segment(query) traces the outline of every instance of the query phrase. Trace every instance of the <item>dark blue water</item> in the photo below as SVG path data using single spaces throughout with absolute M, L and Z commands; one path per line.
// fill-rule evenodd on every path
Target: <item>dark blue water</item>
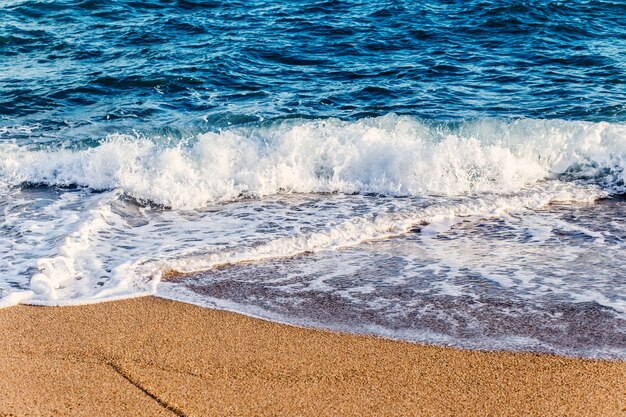
M 0 127 L 29 126 L 28 132 L 11 131 L 11 139 L 26 136 L 33 138 L 56 137 L 71 140 L 100 137 L 107 133 L 138 130 L 176 136 L 250 122 L 289 117 L 337 117 L 350 120 L 392 112 L 445 121 L 485 117 L 523 117 L 616 122 L 626 120 L 626 2 L 622 1 L 339 1 L 59 1 L 11 1 L 0 6 Z

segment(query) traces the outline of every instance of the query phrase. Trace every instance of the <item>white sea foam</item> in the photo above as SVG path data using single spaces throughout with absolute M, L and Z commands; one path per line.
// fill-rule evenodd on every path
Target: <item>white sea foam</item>
M 324 250 L 332 250 L 357 245 L 366 241 L 391 238 L 406 233 L 418 224 L 443 223 L 459 217 L 480 216 L 497 216 L 508 212 L 540 208 L 552 202 L 567 201 L 588 202 L 599 198 L 602 194 L 596 190 L 585 187 L 567 186 L 552 183 L 535 189 L 509 196 L 486 196 L 458 201 L 437 203 L 424 207 L 408 208 L 388 213 L 374 213 L 364 217 L 352 218 L 313 233 L 281 237 L 262 244 L 230 251 L 221 251 L 215 254 L 195 256 L 180 256 L 174 259 L 158 261 L 156 268 L 149 274 L 156 274 L 160 271 L 173 270 L 186 273 L 202 271 L 226 264 L 256 261 L 280 257 L 288 257 L 310 252 L 318 252 Z M 144 264 L 144 268 L 152 267 Z
M 554 201 L 592 201 L 603 194 L 593 187 L 551 181 L 511 195 L 492 195 L 433 200 L 391 199 L 381 206 L 374 197 L 363 210 L 363 214 L 355 213 L 345 207 L 346 202 L 340 201 L 332 208 L 322 206 L 311 208 L 307 215 L 317 218 L 312 220 L 297 212 L 287 215 L 288 208 L 240 203 L 239 207 L 225 206 L 221 212 L 199 212 L 186 219 L 184 212 L 155 210 L 152 214 L 139 211 L 129 216 L 118 211 L 126 206 L 118 200 L 122 195 L 120 190 L 91 196 L 80 207 L 73 207 L 81 198 L 66 198 L 63 204 L 53 204 L 43 211 L 52 213 L 54 217 L 47 220 L 53 228 L 61 228 L 60 236 L 50 235 L 51 227 L 36 226 L 38 221 L 21 223 L 19 218 L 9 219 L 12 225 L 35 236 L 40 245 L 47 238 L 60 243 L 38 253 L 27 241 L 16 246 L 11 235 L 0 237 L 6 247 L 5 259 L 20 258 L 7 273 L 25 276 L 36 266 L 38 270 L 22 288 L 29 296 L 12 295 L 11 300 L 46 305 L 80 304 L 154 293 L 163 272 L 171 270 L 187 273 L 207 270 L 221 265 L 290 257 L 310 252 L 331 251 L 356 245 L 367 241 L 391 238 L 409 232 L 414 226 L 426 223 L 445 223 L 460 217 L 475 216 L 498 216 L 504 213 L 536 209 Z M 294 220 L 300 226 L 281 229 L 279 222 L 293 225 Z M 271 231 L 264 231 L 265 224 L 275 224 Z
M 134 276 L 126 276 L 121 259 L 113 246 L 120 245 L 116 238 L 106 238 L 121 222 L 118 215 L 112 212 L 111 203 L 121 194 L 117 191 L 96 195 L 86 195 L 82 193 L 64 193 L 57 200 L 48 195 L 45 200 L 27 200 L 15 193 L 4 203 L 3 212 L 0 216 L 2 230 L 0 256 L 0 272 L 15 284 L 19 284 L 19 289 L 11 289 L 0 284 L 0 306 L 7 306 L 22 302 L 33 304 L 58 305 L 80 304 L 152 293 L 156 284 L 150 285 Z M 111 256 L 107 256 L 107 251 L 112 251 Z
M 349 122 L 332 119 L 312 121 L 290 121 L 259 127 L 236 128 L 216 133 L 207 133 L 175 146 L 167 146 L 154 139 L 112 134 L 97 147 L 83 150 L 44 149 L 6 144 L 0 145 L 0 180 L 11 185 L 26 182 L 53 185 L 79 185 L 98 190 L 119 189 L 139 199 L 176 208 L 200 208 L 216 202 L 230 201 L 246 197 L 261 197 L 284 192 L 308 193 L 313 192 L 374 193 L 410 196 L 433 195 L 463 195 L 479 193 L 512 193 L 541 180 L 561 175 L 600 184 L 611 192 L 624 192 L 624 175 L 626 148 L 626 125 L 619 124 L 533 120 L 504 121 L 488 120 L 464 123 L 454 128 L 426 124 L 408 117 L 390 116 Z

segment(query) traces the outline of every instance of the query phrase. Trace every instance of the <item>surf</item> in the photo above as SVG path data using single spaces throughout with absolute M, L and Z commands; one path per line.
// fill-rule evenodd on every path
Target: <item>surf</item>
M 177 209 L 195 209 L 218 203 L 290 193 L 374 193 L 393 196 L 464 195 L 483 193 L 510 193 L 549 178 L 597 184 L 610 193 L 624 193 L 624 157 L 626 153 L 626 125 L 620 124 L 523 119 L 510 121 L 493 119 L 469 121 L 453 126 L 425 122 L 411 117 L 391 114 L 383 117 L 362 119 L 354 122 L 331 119 L 286 121 L 248 126 L 198 134 L 173 143 L 159 138 L 118 134 L 106 136 L 95 147 L 74 149 L 70 146 L 23 145 L 0 143 L 0 181 L 9 187 L 27 183 L 54 186 L 78 186 L 100 191 L 118 189 L 138 200 Z

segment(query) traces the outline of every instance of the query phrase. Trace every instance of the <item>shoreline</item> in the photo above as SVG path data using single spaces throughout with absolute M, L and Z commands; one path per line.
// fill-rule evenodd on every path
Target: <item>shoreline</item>
M 0 415 L 271 415 L 364 415 L 478 415 L 490 414 L 523 415 L 618 415 L 626 411 L 626 361 L 570 358 L 548 354 L 471 351 L 289 326 L 226 311 L 209 309 L 153 296 L 80 306 L 60 307 L 17 306 L 0 309 Z
M 235 308 L 220 306 L 212 306 L 176 298 L 167 294 L 155 293 L 147 296 L 185 304 L 206 309 L 226 312 L 262 321 L 306 330 L 313 330 L 328 333 L 342 334 L 347 336 L 366 337 L 421 346 L 444 348 L 465 351 L 476 351 L 490 354 L 501 353 L 511 353 L 545 355 L 571 359 L 626 362 L 626 356 L 620 353 L 610 352 L 605 351 L 598 354 L 583 355 L 574 353 L 563 353 L 555 349 L 543 348 L 535 349 L 516 346 L 511 348 L 507 347 L 486 348 L 469 346 L 464 344 L 447 341 L 438 341 L 407 339 L 399 336 L 388 335 L 382 332 L 377 332 L 367 328 L 356 331 L 351 331 L 339 326 L 334 327 L 325 323 L 313 322 L 291 322 L 283 319 L 279 316 L 267 317 L 267 310 L 261 313 L 241 311 Z M 129 297 L 122 300 L 139 297 Z M 495 340 L 494 344 L 499 343 Z

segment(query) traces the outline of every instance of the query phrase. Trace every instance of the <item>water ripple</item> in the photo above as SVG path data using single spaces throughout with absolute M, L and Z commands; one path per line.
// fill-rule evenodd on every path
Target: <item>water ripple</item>
M 342 1 L 232 2 L 158 1 L 136 2 L 87 0 L 80 2 L 21 1 L 0 7 L 0 101 L 1 125 L 41 125 L 41 135 L 51 132 L 73 137 L 83 131 L 68 130 L 68 126 L 91 124 L 93 133 L 161 129 L 166 125 L 192 125 L 201 120 L 212 120 L 214 130 L 230 125 L 235 114 L 254 120 L 281 117 L 337 117 L 350 120 L 393 112 L 442 121 L 482 117 L 523 117 L 622 122 L 626 120 L 625 4 L 612 1 L 580 1 L 575 4 L 550 1 L 385 2 Z

